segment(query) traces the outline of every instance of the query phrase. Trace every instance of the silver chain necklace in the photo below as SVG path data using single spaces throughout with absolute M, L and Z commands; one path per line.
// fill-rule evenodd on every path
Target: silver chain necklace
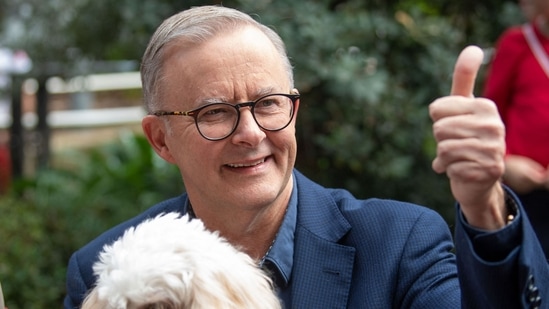
M 270 252 L 278 236 L 281 227 L 279 226 L 277 233 L 276 233 L 274 238 L 269 247 L 264 255 L 260 260 L 258 264 L 259 267 L 262 267 L 264 262 L 266 258 Z M 283 221 L 288 211 L 289 205 L 287 205 L 283 217 Z
M 278 233 L 277 231 L 274 238 L 266 252 L 260 260 L 259 259 L 258 266 L 261 267 L 262 267 L 268 254 L 269 254 L 275 242 L 278 235 Z

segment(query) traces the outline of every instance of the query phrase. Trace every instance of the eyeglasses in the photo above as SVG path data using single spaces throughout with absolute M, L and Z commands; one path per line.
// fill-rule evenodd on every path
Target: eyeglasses
M 224 139 L 231 135 L 237 128 L 240 118 L 240 108 L 245 107 L 250 107 L 254 120 L 260 128 L 266 131 L 279 131 L 287 127 L 290 123 L 294 115 L 295 105 L 300 96 L 299 94 L 269 94 L 254 101 L 235 104 L 223 103 L 215 103 L 207 104 L 196 109 L 184 112 L 180 111 L 158 111 L 150 114 L 157 116 L 167 116 L 171 115 L 180 116 L 190 116 L 194 118 L 196 126 L 201 136 L 210 141 L 216 141 Z

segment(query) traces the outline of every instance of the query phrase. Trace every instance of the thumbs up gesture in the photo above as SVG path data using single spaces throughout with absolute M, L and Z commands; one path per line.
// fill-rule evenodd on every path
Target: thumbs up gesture
M 490 100 L 482 98 L 475 98 L 473 94 L 476 77 L 483 59 L 483 53 L 481 49 L 475 46 L 468 46 L 460 54 L 455 65 L 450 96 L 439 98 L 429 105 L 430 116 L 433 121 L 433 132 L 437 145 L 437 154 L 431 165 L 436 173 L 445 173 L 449 178 L 453 196 L 460 203 L 461 209 L 469 224 L 478 228 L 489 230 L 496 230 L 505 226 L 506 211 L 503 190 L 500 180 L 504 172 L 505 138 L 505 129 L 495 104 Z

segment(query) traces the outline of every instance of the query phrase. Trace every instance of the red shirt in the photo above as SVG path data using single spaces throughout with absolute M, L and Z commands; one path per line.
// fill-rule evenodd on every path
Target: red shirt
M 9 186 L 10 182 L 11 174 L 11 164 L 9 148 L 5 146 L 0 143 L 0 194 L 6 191 Z
M 533 159 L 545 167 L 549 165 L 549 78 L 543 70 L 529 46 L 520 27 L 512 27 L 504 32 L 498 41 L 490 69 L 488 73 L 483 96 L 493 100 L 497 105 L 501 116 L 506 126 L 507 153 L 525 156 Z M 549 57 L 549 39 L 543 36 L 535 25 L 534 31 L 545 52 Z

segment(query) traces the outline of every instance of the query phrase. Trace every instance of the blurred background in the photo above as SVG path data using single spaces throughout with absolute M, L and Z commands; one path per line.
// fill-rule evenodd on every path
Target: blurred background
M 128 0 L 0 0 L 0 278 L 7 306 L 11 308 L 60 308 L 65 291 L 65 267 L 71 253 L 110 227 L 131 217 L 159 201 L 184 192 L 178 171 L 157 157 L 141 134 L 140 120 L 143 115 L 138 69 L 141 56 L 151 35 L 162 20 L 179 11 L 196 5 L 218 4 L 222 1 Z M 421 204 L 439 211 L 453 229 L 454 209 L 446 177 L 430 170 L 435 148 L 427 107 L 434 99 L 449 93 L 453 64 L 462 48 L 470 44 L 480 45 L 487 53 L 476 87 L 482 87 L 484 73 L 497 38 L 507 26 L 523 23 L 524 18 L 516 0 L 473 0 L 316 0 L 235 0 L 223 1 L 223 5 L 240 9 L 275 29 L 285 41 L 295 69 L 296 85 L 302 95 L 298 124 L 298 169 L 325 186 L 344 187 L 360 198 L 377 197 L 398 199 Z

